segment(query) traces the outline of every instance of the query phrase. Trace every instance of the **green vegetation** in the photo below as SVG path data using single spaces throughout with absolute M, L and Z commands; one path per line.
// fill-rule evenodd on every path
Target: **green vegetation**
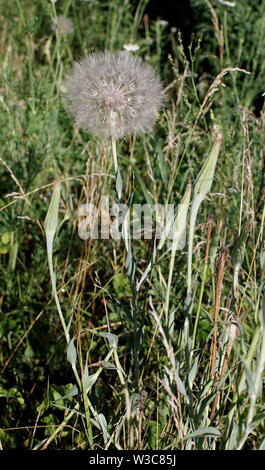
M 205 449 L 264 449 L 264 401 L 262 397 L 262 383 L 265 360 L 265 252 L 264 235 L 265 213 L 265 168 L 264 145 L 265 119 L 262 94 L 265 90 L 265 0 L 225 2 L 210 0 L 192 0 L 193 22 L 191 39 L 187 44 L 179 31 L 144 14 L 148 1 L 112 0 L 37 0 L 17 0 L 0 6 L 0 44 L 1 66 L 0 105 L 1 146 L 0 163 L 0 337 L 0 444 L 2 449 Z M 156 68 L 163 82 L 165 101 L 158 122 L 150 133 L 117 141 L 117 154 L 123 182 L 122 201 L 127 204 L 184 204 L 180 220 L 187 228 L 187 243 L 183 250 L 171 250 L 168 241 L 130 240 L 126 246 L 123 240 L 82 240 L 78 234 L 78 207 L 91 201 L 97 207 L 102 194 L 116 197 L 111 141 L 94 138 L 75 126 L 63 107 L 64 79 L 75 60 L 95 50 L 121 51 L 129 43 L 140 47 L 134 52 Z M 71 19 L 72 23 L 57 22 L 58 15 Z M 208 155 L 218 161 L 209 171 Z M 50 242 L 48 259 L 46 236 Z

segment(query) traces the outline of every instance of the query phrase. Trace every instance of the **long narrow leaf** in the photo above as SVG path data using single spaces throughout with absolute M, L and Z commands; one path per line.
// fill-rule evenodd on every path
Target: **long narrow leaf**
M 45 219 L 44 226 L 46 236 L 47 254 L 49 268 L 51 281 L 52 285 L 52 292 L 55 299 L 56 304 L 58 312 L 63 328 L 67 343 L 68 344 L 70 339 L 69 335 L 62 312 L 57 293 L 56 282 L 56 278 L 53 266 L 53 244 L 58 224 L 58 220 L 59 206 L 61 185 L 60 184 L 60 180 L 55 180 L 54 190 L 50 205 Z
M 194 195 L 191 208 L 190 222 L 189 233 L 188 256 L 187 286 L 187 297 L 186 302 L 188 306 L 191 300 L 192 268 L 192 259 L 193 241 L 195 225 L 199 208 L 201 204 L 211 189 L 212 184 L 217 160 L 220 150 L 222 138 L 222 135 L 219 130 L 216 131 L 215 140 L 212 149 L 205 163 L 200 172 L 195 185 L 194 190 Z

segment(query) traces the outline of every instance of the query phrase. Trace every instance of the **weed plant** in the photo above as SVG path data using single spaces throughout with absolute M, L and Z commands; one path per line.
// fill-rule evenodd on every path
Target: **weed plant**
M 265 1 L 192 0 L 193 21 L 190 40 L 183 42 L 181 31 L 159 18 L 150 19 L 146 13 L 148 1 L 110 0 L 37 0 L 17 0 L 0 6 L 0 54 L 1 58 L 0 119 L 1 131 L 0 182 L 0 402 L 1 406 L 0 441 L 2 449 L 79 449 L 256 450 L 265 448 L 262 385 L 265 360 L 265 255 L 264 234 L 265 212 L 264 102 L 265 82 Z M 141 136 L 130 136 L 117 142 L 117 153 L 123 186 L 120 199 L 126 204 L 181 204 L 180 225 L 186 229 L 186 244 L 181 250 L 169 244 L 167 239 L 83 240 L 78 233 L 78 210 L 82 204 L 91 203 L 97 206 L 102 195 L 116 196 L 111 142 L 100 139 L 78 128 L 64 109 L 65 79 L 75 61 L 97 51 L 117 52 L 132 46 L 135 54 L 155 68 L 163 83 L 164 104 L 155 128 Z

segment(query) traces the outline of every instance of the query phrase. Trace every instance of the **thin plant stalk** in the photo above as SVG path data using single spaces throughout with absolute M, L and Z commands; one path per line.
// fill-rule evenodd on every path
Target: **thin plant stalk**
M 220 375 L 220 383 L 224 378 L 225 374 L 227 370 L 228 363 L 230 358 L 233 346 L 237 335 L 238 329 L 238 321 L 237 319 L 233 319 L 229 328 L 228 336 L 228 340 L 226 348 L 225 355 Z M 217 392 L 212 405 L 212 406 L 210 418 L 210 421 L 213 421 L 218 403 L 220 395 L 220 392 Z
M 122 191 L 123 183 L 120 171 L 119 169 L 117 156 L 116 139 L 114 138 L 111 139 L 112 145 L 112 153 L 113 157 L 114 167 L 116 178 L 116 190 L 118 195 L 118 199 L 121 200 Z
M 211 239 L 213 225 L 213 223 L 214 225 L 212 213 L 208 215 L 207 228 L 206 248 L 205 250 L 205 260 L 202 278 L 202 280 L 199 299 L 197 311 L 194 325 L 193 334 L 193 338 L 192 349 L 194 349 L 195 344 L 198 325 L 200 314 L 201 308 L 204 289 L 206 280 L 206 276 L 208 265 L 209 254 Z
M 118 170 L 118 165 L 117 154 L 116 143 L 116 139 L 114 138 L 111 139 L 112 147 L 112 151 L 114 166 L 115 174 L 117 174 Z
M 219 313 L 220 305 L 221 293 L 223 282 L 224 273 L 225 265 L 227 257 L 227 249 L 223 246 L 220 251 L 220 256 L 218 264 L 218 275 L 217 280 L 215 300 L 214 311 L 214 326 L 212 342 L 211 351 L 212 349 L 211 358 L 211 377 L 214 378 L 216 370 L 216 365 L 217 345 L 218 329 Z
M 237 446 L 237 450 L 241 450 L 249 435 L 252 429 L 251 425 L 254 417 L 255 411 L 256 402 L 260 393 L 261 388 L 262 384 L 263 374 L 265 367 L 265 296 L 263 299 L 261 306 L 261 310 L 260 314 L 261 318 L 260 333 L 261 342 L 260 351 L 257 361 L 257 366 L 255 370 L 252 375 L 252 383 L 253 384 L 249 385 L 250 389 L 249 393 L 250 397 L 250 402 L 246 422 L 245 428 L 242 436 Z
M 53 433 L 47 440 L 40 448 L 39 450 L 46 450 L 50 443 L 53 441 L 60 431 L 62 431 L 69 421 L 79 409 L 79 403 L 77 402 L 74 408 L 67 414 L 65 418 L 59 426 L 57 427 Z
M 81 386 L 84 405 L 84 409 L 87 428 L 87 435 L 90 448 L 91 449 L 93 449 L 94 443 L 93 433 L 92 429 L 90 412 L 89 407 L 89 402 L 87 394 L 87 387 L 86 387 L 84 371 L 82 355 L 81 347 L 80 346 L 79 355 L 79 361 L 81 373 Z

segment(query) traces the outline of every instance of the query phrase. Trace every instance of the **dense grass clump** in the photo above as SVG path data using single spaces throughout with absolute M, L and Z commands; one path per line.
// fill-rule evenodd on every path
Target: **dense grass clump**
M 265 82 L 265 2 L 196 0 L 190 2 L 192 17 L 185 21 L 185 33 L 162 17 L 148 16 L 148 1 L 76 1 L 15 0 L 8 9 L 0 5 L 0 53 L 1 57 L 0 114 L 1 135 L 0 176 L 0 393 L 0 445 L 2 449 L 75 449 L 256 450 L 265 448 L 263 383 L 265 360 L 265 253 L 264 234 L 265 212 L 264 102 Z M 130 51 L 130 64 L 142 64 L 144 60 L 149 71 L 155 69 L 163 84 L 163 107 L 153 130 L 142 135 L 131 135 L 114 143 L 79 129 L 64 109 L 67 77 L 75 61 L 103 50 L 111 57 L 124 50 Z M 122 237 L 83 237 L 80 225 L 87 231 L 85 204 L 101 208 L 101 225 L 115 223 L 117 192 L 121 203 L 131 209 L 115 228 Z M 128 236 L 137 214 L 134 204 L 157 207 L 156 217 L 162 227 L 159 240 L 151 230 L 147 239 Z M 178 215 L 175 226 L 179 244 L 169 239 L 168 227 L 161 222 L 165 205 L 173 205 Z M 106 216 L 103 200 L 115 208 L 111 216 Z M 102 131 L 103 136 L 122 137 L 124 132 L 114 134 Z M 144 88 L 150 104 L 152 80 L 149 88 Z

